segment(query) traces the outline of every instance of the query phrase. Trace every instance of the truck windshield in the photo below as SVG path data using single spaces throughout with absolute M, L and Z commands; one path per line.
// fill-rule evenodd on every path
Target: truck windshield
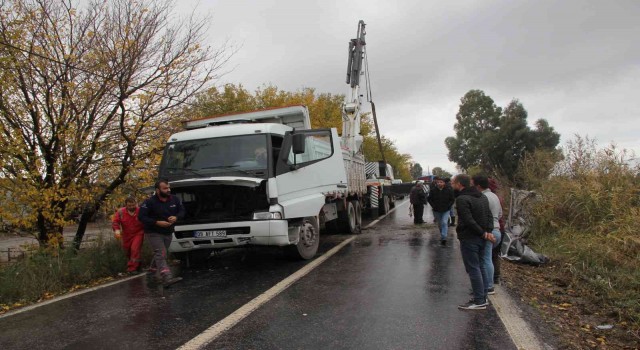
M 181 178 L 233 175 L 267 178 L 268 170 L 268 151 L 267 135 L 262 134 L 258 135 L 246 135 L 184 141 L 170 143 L 166 146 L 160 170 L 160 176 L 172 179 Z

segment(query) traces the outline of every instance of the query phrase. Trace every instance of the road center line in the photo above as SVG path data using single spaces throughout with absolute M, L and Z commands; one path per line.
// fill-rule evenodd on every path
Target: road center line
M 237 324 L 253 312 L 285 290 L 294 283 L 306 275 L 336 253 L 346 245 L 352 242 L 357 236 L 352 236 L 344 241 L 313 261 L 275 285 L 271 288 L 238 309 L 200 334 L 177 349 L 182 350 L 200 349 L 213 341 L 223 333 Z M 405 205 L 409 201 L 405 201 L 391 210 L 386 214 L 380 217 L 366 226 L 365 229 L 373 226 L 385 217 L 401 206 Z
M 367 229 L 373 226 L 388 215 L 400 207 L 410 202 L 407 200 L 405 200 L 394 208 L 390 210 L 389 211 L 388 213 L 380 217 L 363 228 L 366 229 Z
M 272 299 L 290 286 L 298 280 L 306 275 L 356 238 L 356 236 L 350 237 L 321 256 L 317 258 L 302 268 L 278 283 L 268 290 L 241 307 L 194 338 L 177 349 L 183 350 L 192 349 L 200 349 L 214 340 L 224 332 L 231 328 L 261 306 Z

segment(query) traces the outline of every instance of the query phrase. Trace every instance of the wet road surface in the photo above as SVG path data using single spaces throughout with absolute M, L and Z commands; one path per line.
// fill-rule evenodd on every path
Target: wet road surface
M 321 265 L 208 345 L 210 349 L 515 349 L 494 309 L 459 312 L 455 306 L 469 299 L 469 283 L 461 261 L 457 240 L 451 234 L 447 247 L 440 247 L 438 230 L 432 225 L 414 226 L 408 216 L 408 205 L 404 204 L 376 225 L 366 231 Z M 209 266 L 181 271 L 184 281 L 163 291 L 145 276 L 8 317 L 0 318 L 0 349 L 175 349 L 308 263 L 287 260 L 275 249 L 228 250 L 210 260 Z M 319 256 L 349 237 L 345 235 L 323 235 Z M 425 212 L 425 221 L 431 222 L 432 217 Z

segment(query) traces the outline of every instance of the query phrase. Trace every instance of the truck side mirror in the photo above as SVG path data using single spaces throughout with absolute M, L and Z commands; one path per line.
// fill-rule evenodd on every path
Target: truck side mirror
M 301 154 L 305 153 L 305 134 L 293 134 L 292 137 L 292 150 L 294 154 Z

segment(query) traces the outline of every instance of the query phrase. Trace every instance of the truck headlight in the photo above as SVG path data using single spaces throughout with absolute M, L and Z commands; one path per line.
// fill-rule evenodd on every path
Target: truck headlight
M 278 220 L 282 219 L 282 214 L 279 212 L 254 212 L 253 216 L 253 220 Z

